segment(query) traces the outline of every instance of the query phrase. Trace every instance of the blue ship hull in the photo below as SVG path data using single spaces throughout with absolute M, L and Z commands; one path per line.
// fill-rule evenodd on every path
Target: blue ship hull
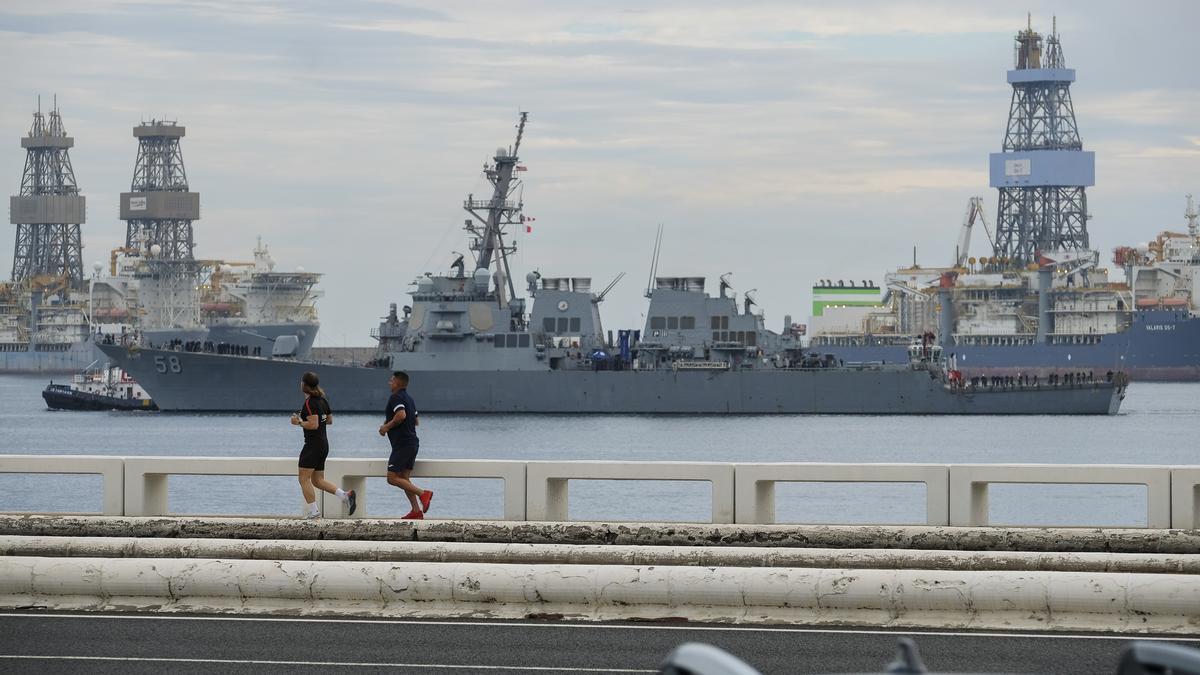
M 1131 327 L 1120 333 L 1092 336 L 1082 343 L 1061 344 L 987 345 L 958 344 L 945 346 L 945 354 L 956 356 L 958 367 L 968 375 L 1047 375 L 1055 372 L 1090 371 L 1098 375 L 1111 371 L 1124 370 L 1136 381 L 1200 381 L 1200 317 L 1190 317 L 1187 312 L 1149 310 L 1134 312 Z M 879 361 L 898 363 L 908 361 L 907 346 L 891 344 L 863 344 L 859 345 L 813 345 L 813 351 L 832 354 L 846 362 Z

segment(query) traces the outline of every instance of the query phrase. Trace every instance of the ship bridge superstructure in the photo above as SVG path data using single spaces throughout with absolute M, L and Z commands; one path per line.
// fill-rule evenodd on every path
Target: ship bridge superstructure
M 801 359 L 800 340 L 790 330 L 790 317 L 784 318 L 785 330 L 782 334 L 765 329 L 763 313 L 755 311 L 754 290 L 743 293 L 741 307 L 726 274 L 720 278 L 717 298 L 705 293 L 706 278 L 702 277 L 654 277 L 654 286 L 648 293 L 650 300 L 644 331 L 638 347 L 641 365 L 648 367 L 694 367 L 753 368 L 769 365 L 763 358 L 772 359 L 770 365 L 777 367 L 793 365 Z
M 1019 267 L 1038 262 L 1040 253 L 1089 250 L 1086 187 L 1094 185 L 1095 171 L 1094 153 L 1083 150 L 1069 89 L 1076 77 L 1075 70 L 1067 67 L 1055 21 L 1051 35 L 1045 39 L 1029 25 L 1016 35 L 1014 66 L 1006 75 L 1013 92 L 1002 152 L 990 154 L 990 185 L 999 191 L 994 249 L 1003 264 Z

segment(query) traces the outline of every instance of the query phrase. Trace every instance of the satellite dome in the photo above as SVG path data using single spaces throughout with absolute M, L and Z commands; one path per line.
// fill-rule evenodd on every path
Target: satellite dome
M 489 270 L 483 267 L 479 267 L 473 273 L 473 280 L 477 292 L 484 293 L 487 291 L 491 275 Z
M 150 246 L 149 252 L 151 256 L 156 257 L 161 254 L 162 248 L 159 244 L 154 244 Z
M 99 261 L 95 261 L 94 263 L 93 261 L 92 267 L 95 272 L 99 272 L 103 268 L 103 264 Z

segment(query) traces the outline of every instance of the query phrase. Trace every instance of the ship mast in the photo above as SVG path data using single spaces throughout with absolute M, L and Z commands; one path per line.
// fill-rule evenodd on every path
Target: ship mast
M 501 278 L 496 278 L 500 304 L 504 305 L 503 288 L 506 283 L 510 299 L 516 295 L 507 257 L 516 250 L 515 244 L 504 242 L 505 227 L 520 223 L 523 204 L 519 196 L 515 201 L 512 196 L 520 194 L 521 182 L 514 173 L 524 168 L 518 166 L 518 154 L 528 114 L 521 111 L 515 141 L 511 148 L 497 148 L 492 164 L 484 164 L 484 175 L 493 186 L 493 193 L 490 199 L 475 199 L 472 193 L 464 203 L 464 208 L 474 219 L 465 221 L 465 229 L 473 236 L 469 249 L 476 253 L 476 269 L 491 269 L 493 262 L 497 262 Z
M 1185 216 L 1188 222 L 1188 227 L 1189 235 L 1193 240 L 1193 244 L 1197 243 L 1200 232 L 1200 228 L 1198 228 L 1197 220 L 1199 215 L 1194 204 L 1192 194 L 1186 195 L 1187 203 L 1187 208 L 1185 212 Z

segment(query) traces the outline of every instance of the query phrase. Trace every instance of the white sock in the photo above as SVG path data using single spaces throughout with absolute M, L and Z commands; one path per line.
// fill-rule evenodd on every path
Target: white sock
M 307 505 L 310 513 L 315 515 L 320 513 L 317 502 L 312 502 Z
M 343 501 L 347 501 L 348 497 L 348 493 L 341 488 L 337 488 L 335 492 L 336 496 Z

